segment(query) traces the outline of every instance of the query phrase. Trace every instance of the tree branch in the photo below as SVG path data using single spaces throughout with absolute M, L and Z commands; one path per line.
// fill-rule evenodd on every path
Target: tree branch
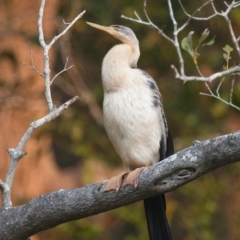
M 66 29 L 65 27 L 65 30 L 62 31 L 59 35 L 55 36 L 49 44 L 48 46 L 50 47 L 61 37 L 77 22 L 85 13 L 86 12 L 85 10 L 83 11 L 78 15 L 76 16 L 74 20 L 70 23 L 64 23 L 68 25 Z
M 0 235 L 3 240 L 23 240 L 40 231 L 51 228 L 68 221 L 79 219 L 104 212 L 113 209 L 162 193 L 171 191 L 215 169 L 228 164 L 240 161 L 240 131 L 234 133 L 207 140 L 202 142 L 196 141 L 192 146 L 181 151 L 143 171 L 139 179 L 139 185 L 137 189 L 131 186 L 122 187 L 119 192 L 113 191 L 107 192 L 103 192 L 104 182 L 88 185 L 81 188 L 69 190 L 61 190 L 40 196 L 23 205 L 16 207 L 4 210 L 0 214 Z
M 176 51 L 178 58 L 179 68 L 173 65 L 171 66 L 175 73 L 176 78 L 185 82 L 190 81 L 196 81 L 211 82 L 218 78 L 229 75 L 239 73 L 240 71 L 240 67 L 239 65 L 227 70 L 214 73 L 211 76 L 205 77 L 200 74 L 202 76 L 187 76 L 185 73 L 184 60 L 182 56 L 178 36 L 181 31 L 186 28 L 190 21 L 191 20 L 203 21 L 207 21 L 216 17 L 221 17 L 225 19 L 232 40 L 236 50 L 240 57 L 240 49 L 238 41 L 239 41 L 240 37 L 236 37 L 232 26 L 231 21 L 228 15 L 233 9 L 239 7 L 240 5 L 239 1 L 232 0 L 231 4 L 227 4 L 225 1 L 226 7 L 226 11 L 218 12 L 216 8 L 213 0 L 210 0 L 204 3 L 199 7 L 197 9 L 193 14 L 189 14 L 186 10 L 181 0 L 178 1 L 184 13 L 188 18 L 186 22 L 180 27 L 178 27 L 178 23 L 175 18 L 173 9 L 172 4 L 172 0 L 167 0 L 169 10 L 169 14 L 171 21 L 173 25 L 173 38 L 168 37 L 163 31 L 153 24 L 146 10 L 146 4 L 147 0 L 144 0 L 143 6 L 143 10 L 146 17 L 148 21 L 143 21 L 140 17 L 135 10 L 136 19 L 128 17 L 122 15 L 121 17 L 130 21 L 136 22 L 145 25 L 149 26 L 157 30 L 157 32 L 170 42 L 174 47 Z M 213 12 L 210 16 L 204 17 L 195 17 L 196 13 L 201 11 L 206 5 L 211 5 Z M 230 102 L 227 104 L 237 109 L 240 109 Z M 217 97 L 210 94 L 201 94 L 204 95 L 211 96 L 216 98 Z M 219 99 L 225 103 L 227 102 L 222 99 Z M 231 88 L 231 95 L 233 90 Z
M 226 76 L 228 76 L 232 74 L 236 74 L 240 72 L 240 66 L 236 66 L 224 71 L 215 73 L 209 76 L 210 77 L 194 76 L 190 76 L 182 75 L 178 72 L 177 68 L 173 65 L 171 66 L 175 73 L 175 77 L 178 79 L 182 80 L 183 82 L 190 81 L 198 81 L 207 82 L 211 82 L 216 79 L 219 78 Z
M 182 0 L 178 0 L 179 4 L 180 4 L 183 11 L 186 16 L 190 18 L 188 19 L 192 19 L 200 21 L 207 21 L 213 18 L 218 15 L 220 14 L 216 11 L 214 4 L 212 0 L 209 0 L 209 1 L 205 3 L 192 14 L 187 13 L 187 12 L 184 7 L 181 1 Z M 209 4 L 210 2 L 211 4 L 214 9 L 214 14 L 211 15 L 206 17 L 195 17 L 194 15 L 198 12 L 200 12 L 202 8 Z
M 7 149 L 8 152 L 11 158 L 6 177 L 6 180 L 4 184 L 3 184 L 2 180 L 0 183 L 3 194 L 3 209 L 6 209 L 12 207 L 11 201 L 10 196 L 11 198 L 11 188 L 16 168 L 17 168 L 18 161 L 27 153 L 23 152 L 23 150 L 26 144 L 34 130 L 35 130 L 39 127 L 51 121 L 57 117 L 74 102 L 78 99 L 78 96 L 76 96 L 66 102 L 59 107 L 55 109 L 47 115 L 37 120 L 32 122 L 29 127 L 23 135 L 16 148 L 11 148 Z
M 57 73 L 52 79 L 50 83 L 52 86 L 52 84 L 56 78 L 64 72 L 68 71 L 68 70 L 74 66 L 75 65 L 68 66 L 70 67 L 67 66 L 68 64 L 69 57 L 66 58 L 66 62 L 64 68 L 64 69 Z
M 50 121 L 54 119 L 58 116 L 67 108 L 74 102 L 79 98 L 76 96 L 69 100 L 59 107 L 57 109 L 53 104 L 51 93 L 51 83 L 55 80 L 57 76 L 71 68 L 73 66 L 67 67 L 68 57 L 64 69 L 54 76 L 52 80 L 50 78 L 50 74 L 49 51 L 53 44 L 70 29 L 77 20 L 82 17 L 85 11 L 81 13 L 70 23 L 69 23 L 67 28 L 58 35 L 52 39 L 52 41 L 47 45 L 44 40 L 43 19 L 45 0 L 41 0 L 38 22 L 39 38 L 40 43 L 44 51 L 43 57 L 44 65 L 44 74 L 38 71 L 35 67 L 32 54 L 31 45 L 29 45 L 31 62 L 32 62 L 32 66 L 28 66 L 27 64 L 23 63 L 35 71 L 44 78 L 45 82 L 45 96 L 46 100 L 49 110 L 49 114 L 37 120 L 32 122 L 29 127 L 23 135 L 16 148 L 11 148 L 7 149 L 10 156 L 10 162 L 6 176 L 5 184 L 0 178 L 0 189 L 3 195 L 3 209 L 7 209 L 12 207 L 11 198 L 11 189 L 14 176 L 17 166 L 19 160 L 26 154 L 23 149 L 30 137 L 33 131 L 37 128 Z
M 23 63 L 24 65 L 38 73 L 40 76 L 44 78 L 43 72 L 42 74 L 35 66 L 32 53 L 31 43 L 29 41 L 29 45 L 30 57 L 32 66 L 31 64 L 31 66 L 22 61 L 22 65 Z
M 49 51 L 54 43 L 68 31 L 83 15 L 86 11 L 85 10 L 75 17 L 75 19 L 70 23 L 68 25 L 61 33 L 53 38 L 49 44 L 46 44 L 44 39 L 43 22 L 43 16 L 44 10 L 45 0 L 41 0 L 41 5 L 40 5 L 38 22 L 39 38 L 40 43 L 44 51 L 43 57 L 44 61 L 44 68 L 45 88 L 45 96 L 49 110 L 50 112 L 54 110 L 55 106 L 54 107 L 51 95 L 51 84 L 54 80 L 56 76 L 55 76 L 53 80 L 51 82 L 50 75 L 51 73 L 49 59 Z M 65 68 L 61 73 L 66 70 Z M 71 68 L 70 66 L 68 69 Z

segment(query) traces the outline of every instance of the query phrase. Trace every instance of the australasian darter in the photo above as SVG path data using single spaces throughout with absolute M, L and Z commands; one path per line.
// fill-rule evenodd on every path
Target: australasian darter
M 160 93 L 156 83 L 153 78 L 143 71 L 137 68 L 137 64 L 140 54 L 139 43 L 133 31 L 127 27 L 118 25 L 114 25 L 107 27 L 91 23 L 87 23 L 91 26 L 109 33 L 122 42 L 122 44 L 116 45 L 108 52 L 104 58 L 102 66 L 102 81 L 104 92 L 104 101 L 103 105 L 104 123 L 108 136 L 125 165 L 130 171 L 122 173 L 108 181 L 105 187 L 105 191 L 109 191 L 113 189 L 119 190 L 122 183 L 127 184 L 138 185 L 138 177 L 142 170 L 173 154 L 173 146 L 171 137 L 168 128 L 165 116 Z M 165 212 L 166 210 L 165 196 L 162 194 L 144 200 L 145 211 L 148 225 L 149 235 L 151 240 L 172 240 Z

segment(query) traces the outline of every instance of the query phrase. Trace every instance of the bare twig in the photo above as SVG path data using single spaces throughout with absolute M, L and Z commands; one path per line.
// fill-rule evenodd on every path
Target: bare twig
M 238 73 L 240 72 L 240 66 L 236 66 L 228 70 L 227 70 L 220 72 L 215 73 L 208 77 L 189 76 L 181 75 L 180 75 L 177 69 L 174 65 L 171 66 L 175 72 L 175 76 L 176 78 L 181 80 L 185 82 L 188 81 L 196 81 L 211 82 L 216 79 L 221 77 L 233 74 Z
M 239 45 L 238 40 L 236 37 L 232 27 L 231 21 L 228 16 L 227 14 L 223 14 L 223 16 L 227 24 L 232 40 L 234 45 L 239 57 L 240 57 L 240 49 Z
M 205 86 L 206 86 L 211 95 L 214 95 L 210 87 L 209 87 L 208 83 L 205 82 Z
M 50 47 L 61 37 L 77 22 L 85 13 L 86 12 L 85 10 L 81 12 L 71 23 L 67 23 L 68 27 L 67 25 L 67 29 L 66 27 L 65 30 L 60 33 L 59 35 L 55 36 L 49 44 L 48 46 Z
M 65 22 L 64 18 L 63 20 L 62 20 L 65 25 L 69 25 L 71 23 Z
M 202 95 L 212 97 L 226 104 L 227 105 L 232 107 L 238 110 L 239 111 L 240 111 L 240 107 L 238 107 L 230 102 L 228 102 L 220 97 L 218 97 L 218 96 L 214 94 L 200 93 L 200 95 Z
M 225 12 L 221 13 L 218 12 L 215 7 L 213 0 L 210 0 L 199 7 L 192 15 L 188 14 L 183 5 L 181 1 L 182 0 L 178 0 L 186 16 L 189 18 L 185 24 L 183 24 L 181 28 L 178 28 L 178 24 L 174 16 L 171 0 L 167 0 L 169 9 L 170 17 L 172 21 L 174 27 L 173 34 L 174 38 L 172 39 L 165 35 L 157 26 L 153 24 L 146 10 L 146 0 L 144 2 L 143 9 L 146 17 L 148 21 L 142 21 L 142 19 L 137 15 L 136 11 L 134 12 L 137 17 L 137 19 L 130 18 L 123 15 L 121 17 L 125 19 L 156 28 L 160 34 L 162 34 L 167 40 L 173 44 L 177 52 L 179 60 L 180 66 L 180 70 L 181 74 L 179 74 L 178 70 L 173 65 L 173 68 L 175 71 L 177 78 L 178 78 L 184 81 L 194 81 L 192 80 L 201 81 L 207 81 L 209 82 L 219 77 L 227 75 L 231 73 L 238 72 L 239 72 L 239 67 L 236 67 L 229 72 L 227 71 L 220 72 L 212 75 L 213 76 L 207 77 L 197 77 L 193 76 L 189 77 L 185 76 L 184 71 L 184 63 L 180 49 L 178 38 L 178 33 L 182 30 L 184 29 L 191 19 L 198 20 L 208 20 L 216 16 L 221 16 L 226 18 L 227 21 L 227 15 L 233 7 L 240 6 L 239 2 L 237 3 L 234 1 L 230 4 Z M 197 12 L 201 11 L 205 6 L 209 4 L 210 3 L 214 11 L 214 14 L 208 17 L 202 18 L 198 18 L 194 16 Z M 233 40 L 236 46 L 235 46 L 238 51 L 238 45 L 236 44 L 237 42 L 240 38 L 236 39 L 233 33 L 231 25 L 231 22 L 228 22 L 228 24 L 231 34 Z
M 210 0 L 212 8 L 215 14 L 219 14 L 219 13 L 216 8 L 214 2 L 214 0 Z
M 49 44 L 46 44 L 44 38 L 43 26 L 42 24 L 43 20 L 43 16 L 44 10 L 45 0 L 41 0 L 41 4 L 40 6 L 38 23 L 39 35 L 39 40 L 42 47 L 44 51 L 44 57 L 43 55 L 44 62 L 44 66 L 45 86 L 45 95 L 48 107 L 50 112 L 54 110 L 55 107 L 54 106 L 52 100 L 50 87 L 51 85 L 50 75 L 51 71 L 50 72 L 49 55 L 49 51 L 53 44 L 71 28 L 76 22 L 78 20 L 82 17 L 85 12 L 86 11 L 84 11 L 77 16 L 72 22 L 68 24 L 64 31 L 62 31 L 59 35 L 55 36 Z
M 240 6 L 240 2 L 238 2 L 234 4 L 233 8 L 236 8 Z
M 212 4 L 212 0 L 209 0 L 209 1 L 205 3 L 201 6 L 192 14 L 187 13 L 187 12 L 183 5 L 181 0 L 178 0 L 185 15 L 189 18 L 188 21 L 192 19 L 200 21 L 207 21 L 213 18 L 218 15 L 218 12 L 216 11 L 213 12 L 215 13 L 207 17 L 195 17 L 195 15 L 198 11 L 199 12 L 206 6 L 210 3 Z
M 207 83 L 205 83 L 207 88 L 209 92 L 210 93 L 202 93 L 201 91 L 200 95 L 202 95 L 210 97 L 217 99 L 222 102 L 240 111 L 240 107 L 238 107 L 232 103 L 233 90 L 235 81 L 235 74 L 232 80 L 230 94 L 229 98 L 229 102 L 223 99 L 220 95 L 219 91 L 222 84 L 224 80 L 224 78 L 222 78 L 216 90 L 216 94 L 214 94 L 212 90 L 210 88 Z
M 35 66 L 32 53 L 31 44 L 29 41 L 29 48 L 30 54 L 31 64 L 33 65 L 30 66 L 24 62 L 22 60 L 22 64 L 26 65 L 27 67 L 33 70 L 39 74 L 40 76 L 44 78 L 43 72 L 42 74 Z
M 66 109 L 79 98 L 76 96 L 74 97 L 63 104 L 59 107 L 55 109 L 50 113 L 42 118 L 32 122 L 27 130 L 24 134 L 19 143 L 16 149 L 17 151 L 22 150 L 29 138 L 34 130 L 43 125 L 51 121 L 57 117 Z
M 136 19 L 129 17 L 124 16 L 126 15 L 121 15 L 121 18 L 123 18 L 127 20 L 139 23 L 145 25 L 152 27 L 154 29 L 167 40 L 173 44 L 174 44 L 174 41 L 163 32 L 163 30 L 162 30 L 153 23 L 150 19 L 147 13 L 146 6 L 146 2 L 144 5 L 144 11 L 146 18 L 147 16 L 148 22 L 142 20 L 139 16 L 135 10 L 134 13 L 136 15 L 137 19 Z
M 63 70 L 62 70 L 53 77 L 50 83 L 51 85 L 57 77 L 64 72 L 68 71 L 68 70 L 74 66 L 75 65 L 72 65 L 68 67 L 67 66 L 69 58 L 68 56 L 66 59 L 66 62 Z
M 201 6 L 191 15 L 187 13 L 181 1 L 182 0 L 179 0 L 179 4 L 180 4 L 186 16 L 188 16 L 188 20 L 180 27 L 179 26 L 178 33 L 182 31 L 189 23 L 192 19 L 193 19 L 197 20 L 194 17 L 197 12 L 200 12 L 203 8 L 209 4 L 211 0 L 209 0 L 209 1 L 205 3 Z M 214 14 L 206 18 L 203 19 L 205 20 L 209 20 L 217 15 L 218 14 Z
M 147 0 L 144 0 L 143 8 L 144 12 L 145 15 L 149 23 L 153 23 L 152 22 L 149 17 L 146 9 L 147 5 Z
M 141 19 L 135 10 L 134 13 L 138 20 L 141 21 Z
M 181 77 L 185 76 L 184 63 L 184 62 L 180 48 L 178 37 L 179 32 L 183 30 L 188 24 L 195 14 L 208 4 L 209 4 L 209 2 L 205 3 L 196 10 L 193 15 L 190 15 L 186 13 L 188 15 L 189 19 L 179 28 L 178 29 L 178 24 L 174 16 L 173 8 L 172 5 L 171 0 L 168 0 L 168 5 L 171 21 L 172 19 L 173 27 L 174 27 L 173 34 L 173 40 L 169 37 L 159 28 L 152 22 L 147 12 L 146 8 L 147 4 L 147 0 L 145 0 L 143 5 L 143 9 L 146 19 L 147 17 L 147 22 L 142 20 L 136 12 L 137 11 L 134 11 L 135 15 L 136 15 L 137 19 L 130 18 L 123 15 L 121 17 L 128 20 L 132 21 L 149 26 L 157 30 L 157 32 L 170 42 L 172 43 L 176 50 L 178 56 L 180 67 Z M 179 1 L 181 5 L 182 5 L 180 0 Z M 181 7 L 185 10 L 183 6 Z M 185 80 L 183 81 L 187 81 L 189 80 Z
M 217 96 L 220 97 L 220 95 L 219 91 L 222 84 L 225 78 L 223 77 L 220 82 L 216 90 Z
M 169 14 L 173 25 L 173 39 L 168 36 L 152 22 L 146 10 L 147 0 L 144 0 L 143 9 L 147 21 L 143 21 L 139 16 L 135 10 L 134 12 L 136 19 L 128 17 L 122 15 L 121 17 L 130 21 L 136 22 L 145 25 L 149 26 L 157 30 L 157 32 L 161 35 L 173 45 L 176 50 L 178 58 L 179 64 L 179 69 L 173 65 L 171 66 L 175 73 L 175 77 L 185 82 L 190 81 L 196 81 L 211 82 L 216 79 L 233 74 L 240 73 L 240 66 L 236 66 L 230 69 L 215 73 L 210 76 L 206 77 L 202 75 L 198 66 L 196 66 L 198 72 L 201 76 L 186 76 L 184 66 L 184 60 L 182 55 L 178 38 L 178 34 L 188 25 L 191 20 L 203 21 L 207 21 L 214 18 L 218 16 L 224 18 L 226 22 L 233 42 L 236 50 L 240 57 L 240 49 L 239 45 L 240 37 L 236 37 L 232 27 L 231 21 L 228 15 L 231 11 L 231 10 L 240 6 L 240 2 L 238 1 L 232 0 L 231 4 L 225 3 L 226 7 L 225 11 L 219 12 L 216 8 L 213 0 L 209 0 L 196 9 L 193 14 L 189 14 L 186 10 L 181 0 L 178 1 L 184 13 L 188 18 L 186 22 L 180 27 L 178 27 L 178 23 L 175 18 L 173 9 L 172 4 L 172 0 L 167 0 L 169 10 Z M 195 15 L 199 12 L 205 7 L 210 4 L 214 13 L 209 16 L 203 17 L 196 17 Z M 217 98 L 221 99 L 219 92 L 219 88 L 221 87 L 222 81 L 221 81 L 216 92 L 217 93 L 216 97 L 213 93 L 207 83 L 205 84 L 210 94 L 205 93 L 201 93 L 202 95 L 213 96 Z M 225 104 L 225 100 L 220 100 L 223 101 Z M 231 95 L 233 90 L 231 89 Z M 231 102 L 228 104 L 232 104 Z
M 78 99 L 78 95 L 69 100 L 59 107 L 57 108 L 53 105 L 50 86 L 51 84 L 61 73 L 66 71 L 73 66 L 67 67 L 68 61 L 67 57 L 66 63 L 64 69 L 54 76 L 52 80 L 50 80 L 50 74 L 49 55 L 49 51 L 52 46 L 56 41 L 58 39 L 67 32 L 74 23 L 81 17 L 82 17 L 85 11 L 79 14 L 68 26 L 64 31 L 57 36 L 53 38 L 49 44 L 46 44 L 44 39 L 43 24 L 42 26 L 45 0 L 41 0 L 39 12 L 38 26 L 39 34 L 39 40 L 42 47 L 44 51 L 43 57 L 44 65 L 44 74 L 38 71 L 35 67 L 32 54 L 31 45 L 30 48 L 30 55 L 32 66 L 28 66 L 28 65 L 24 63 L 26 65 L 37 72 L 39 74 L 45 79 L 45 95 L 49 110 L 49 113 L 45 116 L 37 120 L 32 122 L 20 140 L 16 148 L 10 148 L 7 150 L 10 156 L 10 162 L 7 173 L 5 183 L 0 179 L 0 188 L 3 194 L 3 208 L 7 209 L 12 207 L 11 200 L 11 188 L 14 176 L 18 161 L 26 154 L 23 150 L 26 144 L 34 130 L 48 122 L 53 120 L 58 116 L 74 102 Z
M 231 4 L 227 4 L 225 1 L 227 8 L 225 11 L 220 12 L 219 13 L 215 7 L 214 2 L 213 0 L 210 0 L 204 4 L 203 4 L 201 8 L 205 6 L 210 3 L 211 3 L 212 9 L 213 7 L 214 14 L 211 15 L 207 17 L 196 17 L 194 16 L 196 12 L 195 11 L 192 15 L 187 13 L 181 1 L 182 0 L 179 0 L 179 2 L 185 14 L 185 15 L 189 17 L 189 19 L 192 19 L 200 21 L 207 21 L 217 16 L 223 17 L 225 20 L 227 24 L 232 40 L 237 51 L 239 56 L 240 56 L 240 48 L 238 42 L 238 40 L 235 35 L 232 26 L 231 21 L 228 16 L 228 15 L 233 8 L 236 8 L 240 6 L 240 4 L 239 2 L 235 2 L 235 0 L 233 0 Z M 197 11 L 200 11 L 200 9 L 197 9 Z
M 201 77 L 204 77 L 202 73 L 199 68 L 198 64 L 195 65 L 198 72 Z M 205 82 L 205 85 L 210 93 L 211 94 L 213 94 L 210 87 L 209 86 L 207 82 Z
M 196 68 L 198 72 L 201 77 L 204 77 L 202 73 L 199 68 L 198 64 L 195 64 Z
M 230 97 L 230 101 L 229 101 L 231 105 L 232 103 L 233 90 L 235 81 L 235 74 L 232 80 L 231 85 Z
M 92 92 L 86 84 L 84 80 L 83 73 L 77 68 L 79 67 L 75 67 L 71 70 L 73 71 L 68 71 L 67 73 L 71 79 L 74 85 L 74 92 L 76 92 L 77 91 L 80 97 L 80 101 L 81 101 L 88 106 L 90 114 L 97 124 L 98 124 L 103 127 L 103 118 L 102 111 L 94 96 Z M 59 41 L 60 45 L 60 53 L 62 57 L 62 61 L 64 62 L 67 56 L 71 56 L 71 59 L 74 64 L 75 60 L 73 54 L 72 56 L 72 51 L 70 37 L 71 32 L 68 32 L 65 36 L 64 38 L 60 38 Z M 54 83 L 56 84 L 66 91 L 66 86 L 65 82 L 63 85 L 63 79 L 61 83 L 58 81 Z M 59 23 L 62 21 L 57 21 L 56 25 L 58 26 L 59 31 L 61 31 L 61 26 L 63 26 Z M 77 62 L 75 65 L 77 66 Z M 65 87 L 62 86 L 65 85 Z

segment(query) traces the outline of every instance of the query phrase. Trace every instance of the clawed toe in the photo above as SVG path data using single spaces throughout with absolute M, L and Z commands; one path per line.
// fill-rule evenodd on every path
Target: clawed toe
M 119 191 L 120 188 L 123 182 L 124 187 L 126 185 L 132 185 L 136 188 L 138 185 L 138 181 L 140 173 L 147 167 L 140 167 L 142 168 L 137 168 L 134 170 L 130 172 L 125 172 L 121 173 L 118 175 L 113 177 L 109 180 L 107 182 L 105 186 L 104 191 L 105 192 L 113 190 Z
M 138 181 L 140 173 L 147 167 L 142 167 L 140 168 L 136 168 L 136 169 L 132 171 L 127 174 L 126 175 L 124 178 L 124 186 L 127 185 L 132 185 L 136 188 L 138 185 Z
M 120 188 L 123 181 L 125 175 L 129 173 L 127 172 L 122 172 L 124 173 L 120 173 L 119 175 L 113 177 L 109 180 L 108 181 L 105 186 L 104 191 L 105 192 L 113 190 L 119 191 Z

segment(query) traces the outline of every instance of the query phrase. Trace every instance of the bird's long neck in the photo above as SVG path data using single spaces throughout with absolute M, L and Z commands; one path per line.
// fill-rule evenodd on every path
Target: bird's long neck
M 114 91 L 112 92 L 119 90 L 123 85 L 127 78 L 126 74 L 130 73 L 132 69 L 137 67 L 137 63 L 140 55 L 139 46 L 137 45 L 133 46 L 133 47 L 127 44 L 119 44 L 110 49 L 103 61 L 102 72 L 102 80 L 103 84 L 104 92 L 109 92 Z

